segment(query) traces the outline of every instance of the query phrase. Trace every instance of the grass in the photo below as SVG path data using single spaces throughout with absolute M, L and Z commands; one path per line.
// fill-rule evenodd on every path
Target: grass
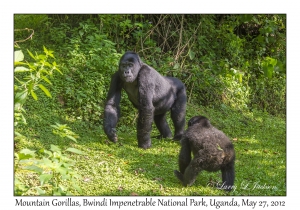
M 77 161 L 73 169 L 83 177 L 78 183 L 83 190 L 82 195 L 91 196 L 117 195 L 122 196 L 138 195 L 157 196 L 191 196 L 206 195 L 210 196 L 235 195 L 251 195 L 260 196 L 267 195 L 286 196 L 286 123 L 284 119 L 271 116 L 266 113 L 257 111 L 247 112 L 236 111 L 225 107 L 216 109 L 192 105 L 188 105 L 187 120 L 193 116 L 201 114 L 207 116 L 213 125 L 221 130 L 231 138 L 235 146 L 236 156 L 235 171 L 236 169 L 235 189 L 228 193 L 211 186 L 221 180 L 221 172 L 210 173 L 205 171 L 198 175 L 197 179 L 191 187 L 182 187 L 172 171 L 178 168 L 178 156 L 180 148 L 180 143 L 169 139 L 152 139 L 152 148 L 145 150 L 137 148 L 136 131 L 134 126 L 118 125 L 119 142 L 115 144 L 108 141 L 101 126 L 97 126 L 68 117 L 57 107 L 49 107 L 39 102 L 34 102 L 27 107 L 27 116 L 28 125 L 15 129 L 27 137 L 15 140 L 16 151 L 26 148 L 38 150 L 42 148 L 49 148 L 52 143 L 64 148 L 72 146 L 85 152 L 85 155 L 68 154 L 70 158 Z M 80 136 L 77 143 L 67 140 L 62 140 L 51 132 L 50 125 L 56 122 L 67 124 L 76 133 Z M 30 186 L 38 185 L 37 177 L 31 172 L 18 169 L 15 174 L 25 180 Z M 158 131 L 153 127 L 152 136 L 158 135 Z M 28 191 L 26 195 L 35 195 L 36 191 Z M 78 195 L 77 191 L 72 191 L 73 194 Z

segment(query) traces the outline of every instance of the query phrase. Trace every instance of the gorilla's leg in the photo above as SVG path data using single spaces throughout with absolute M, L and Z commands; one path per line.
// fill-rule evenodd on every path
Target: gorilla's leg
M 229 163 L 225 166 L 226 167 L 221 168 L 222 174 L 222 181 L 224 186 L 228 186 L 226 188 L 227 191 L 230 191 L 232 188 L 234 184 L 235 174 L 234 166 L 234 162 L 233 161 Z
M 195 181 L 197 176 L 201 171 L 202 170 L 200 164 L 199 165 L 199 160 L 196 159 L 198 158 L 194 158 L 190 163 L 188 166 L 185 170 L 183 176 L 183 186 L 188 186 L 192 185 Z
M 137 122 L 137 131 L 138 147 L 145 149 L 150 148 L 151 146 L 151 140 L 150 135 L 152 127 L 153 119 L 154 108 L 151 103 L 150 105 L 149 103 L 148 108 L 146 104 L 144 107 L 139 106 L 139 114 Z
M 178 91 L 176 100 L 173 105 L 171 109 L 171 118 L 174 124 L 175 132 L 174 136 L 174 140 L 180 140 L 184 131 L 185 123 L 186 102 L 187 101 L 186 96 L 185 89 L 180 89 L 182 90 Z
M 154 121 L 161 135 L 160 136 L 160 137 L 165 138 L 171 138 L 172 136 L 171 130 L 170 129 L 167 123 L 166 118 L 166 114 L 162 114 L 160 115 L 155 115 L 154 117 Z

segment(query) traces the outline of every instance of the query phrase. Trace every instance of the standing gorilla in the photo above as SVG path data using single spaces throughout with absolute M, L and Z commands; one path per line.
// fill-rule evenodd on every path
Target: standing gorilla
M 170 110 L 175 129 L 174 139 L 179 141 L 184 131 L 185 123 L 186 99 L 186 92 L 184 84 L 179 79 L 170 77 L 165 77 L 159 74 L 156 70 L 142 62 L 137 54 L 133 52 L 126 52 L 121 58 L 119 64 L 119 69 L 112 77 L 109 91 L 107 97 L 104 114 L 104 130 L 109 139 L 114 142 L 118 141 L 115 128 L 120 114 L 120 109 L 119 105 L 121 97 L 121 93 L 122 87 L 126 92 L 129 99 L 132 103 L 134 107 L 138 109 L 139 113 L 137 125 L 137 132 L 138 146 L 145 149 L 149 148 L 151 145 L 150 135 L 153 119 L 160 133 L 160 136 L 164 138 L 173 136 L 166 121 L 166 112 Z
M 181 140 L 181 148 L 179 156 L 179 168 L 180 172 L 176 170 L 174 172 L 176 176 L 182 183 L 185 186 L 193 184 L 199 172 L 203 170 L 210 171 L 216 171 L 221 170 L 222 174 L 222 188 L 230 191 L 233 187 L 235 176 L 234 164 L 235 158 L 235 153 L 233 145 L 227 136 L 221 131 L 212 126 L 207 118 L 203 116 L 195 116 L 188 121 L 188 128 Z M 194 158 L 191 161 L 191 153 L 193 153 Z

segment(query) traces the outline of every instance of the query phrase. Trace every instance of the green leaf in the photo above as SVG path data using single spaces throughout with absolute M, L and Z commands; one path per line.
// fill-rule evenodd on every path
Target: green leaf
M 66 137 L 72 140 L 77 143 L 77 141 L 73 136 L 67 135 L 66 136 Z
M 277 64 L 277 60 L 273 58 L 269 57 L 267 57 L 266 60 L 267 63 L 273 65 L 271 66 L 275 66 Z
M 61 167 L 59 167 L 55 170 L 62 175 L 66 175 L 69 170 L 65 169 L 67 168 Z
M 195 56 L 195 53 L 193 51 L 189 50 L 189 56 L 191 60 L 193 60 Z
M 30 154 L 16 153 L 16 157 L 20 160 L 26 160 L 31 158 L 34 156 L 28 155 Z
M 44 167 L 45 166 L 50 167 L 50 168 L 53 167 L 53 162 L 48 158 L 43 157 L 42 161 L 41 161 Z
M 67 151 L 78 154 L 82 155 L 85 154 L 85 153 L 80 150 L 73 148 L 69 148 L 65 150 Z
M 51 151 L 45 150 L 43 150 L 43 153 L 48 155 L 51 156 L 53 155 Z
M 37 58 L 43 61 L 46 60 L 46 55 L 39 54 L 41 55 L 37 55 Z
M 242 79 L 243 75 L 242 74 L 238 74 L 238 78 L 240 83 L 242 83 Z
M 43 90 L 44 92 L 48 97 L 52 98 L 52 95 L 51 94 L 46 87 L 41 84 L 38 84 L 39 88 Z
M 52 85 L 51 81 L 46 77 L 45 76 L 41 76 L 43 77 L 41 78 L 49 84 Z
M 45 195 L 46 193 L 47 192 L 38 187 L 36 187 L 36 188 L 38 195 Z
M 81 194 L 82 194 L 82 190 L 81 190 L 80 186 L 76 185 L 77 184 L 72 184 L 73 187 Z
M 24 57 L 24 55 L 22 51 L 20 50 L 16 51 L 14 53 L 14 61 L 16 62 L 23 61 Z
M 176 63 L 173 68 L 174 69 L 178 69 L 180 67 L 179 63 Z
M 14 70 L 15 73 L 24 72 L 30 71 L 31 70 L 25 67 L 19 66 L 20 67 L 16 67 Z
M 273 74 L 274 68 L 272 64 L 267 64 L 269 65 L 265 65 L 263 66 L 264 74 L 264 75 L 270 79 L 272 78 Z
M 62 150 L 60 148 L 55 145 L 51 144 L 51 146 L 50 150 L 54 152 L 59 152 Z
M 46 47 L 44 45 L 43 47 L 43 51 L 44 49 L 45 54 L 48 54 L 48 51 Z
M 218 143 L 217 145 L 216 145 L 218 150 L 223 150 Z
M 27 63 L 18 61 L 15 61 L 14 64 L 14 66 L 25 65 L 27 65 Z
M 58 71 L 62 76 L 64 74 L 56 67 L 54 67 L 54 70 Z
M 41 185 L 43 185 L 48 182 L 48 181 L 52 179 L 53 175 L 51 174 L 42 174 L 41 176 L 40 174 L 40 179 Z
M 33 98 L 36 100 L 38 99 L 36 94 L 32 89 L 30 92 Z
M 27 94 L 27 90 L 25 90 L 21 92 L 17 92 L 15 93 L 14 102 L 16 104 L 18 103 L 23 104 L 25 102 L 28 92 Z
M 81 36 L 82 37 L 84 33 L 81 29 L 79 32 L 80 37 Z
M 28 50 L 27 50 L 30 56 L 35 60 L 36 60 L 35 56 Z
M 24 167 L 24 169 L 36 172 L 36 173 L 41 174 L 43 171 L 43 169 L 39 167 L 34 165 L 32 165 Z
M 23 137 L 23 135 L 16 131 L 14 131 L 15 136 L 18 136 Z
M 33 157 L 35 155 L 35 151 L 34 150 L 30 150 L 25 148 L 26 149 L 22 149 L 19 153 L 21 153 L 27 155 L 31 155 Z

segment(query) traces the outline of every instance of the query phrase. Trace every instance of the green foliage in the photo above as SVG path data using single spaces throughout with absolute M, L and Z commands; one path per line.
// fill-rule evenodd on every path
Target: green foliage
M 32 15 L 24 14 L 15 14 L 14 17 L 14 28 L 17 29 L 30 28 L 39 29 L 44 27 L 44 23 L 48 20 L 48 18 L 46 14 L 36 14 Z
M 286 77 L 287 76 L 283 75 L 279 77 L 278 76 L 271 79 L 267 78 L 260 79 L 256 82 L 256 86 L 251 89 L 250 100 L 251 98 L 251 107 L 258 109 L 261 109 L 273 115 L 277 115 L 280 116 L 285 117 L 286 113 Z
M 152 66 L 164 75 L 177 77 L 185 83 L 188 95 L 187 120 L 193 116 L 202 114 L 208 117 L 215 126 L 222 130 L 233 140 L 237 155 L 236 166 L 236 184 L 238 189 L 229 195 L 286 195 L 286 127 L 285 123 L 286 103 L 286 15 L 267 15 L 216 15 L 170 14 L 128 15 L 124 14 L 110 15 L 15 15 L 15 28 L 33 28 L 34 34 L 33 39 L 17 43 L 21 48 L 29 51 L 15 51 L 15 125 L 20 125 L 15 128 L 15 195 L 65 195 L 69 194 L 94 195 L 226 195 L 228 194 L 208 186 L 220 180 L 220 173 L 201 173 L 192 187 L 182 188 L 172 171 L 176 169 L 180 145 L 176 142 L 165 139 L 152 141 L 152 148 L 145 150 L 137 149 L 136 128 L 137 111 L 132 106 L 123 90 L 121 105 L 121 117 L 118 123 L 119 142 L 115 145 L 108 141 L 101 126 L 102 122 L 103 109 L 111 75 L 117 70 L 120 56 L 129 49 L 139 53 L 144 62 Z M 257 183 L 277 186 L 275 190 L 249 190 L 241 188 L 245 182 L 251 185 Z M 22 40 L 30 35 L 25 31 L 15 31 L 15 40 Z M 31 53 L 43 48 L 43 44 L 56 51 L 55 62 L 53 52 L 47 49 L 42 53 Z M 52 79 L 53 72 L 61 70 L 64 74 Z M 153 126 L 152 137 L 159 133 Z M 31 59 L 24 62 L 24 54 Z
M 46 42 L 54 45 L 59 54 L 59 59 L 65 74 L 61 81 L 55 82 L 55 88 L 53 92 L 67 110 L 76 117 L 96 123 L 103 112 L 102 107 L 106 94 L 111 74 L 117 69 L 118 60 L 123 52 L 129 50 L 137 51 L 143 60 L 163 74 L 177 77 L 184 81 L 191 100 L 200 104 L 213 106 L 217 107 L 224 104 L 238 108 L 260 108 L 256 105 L 272 94 L 273 103 L 259 107 L 271 113 L 284 115 L 285 101 L 282 97 L 275 93 L 276 86 L 268 88 L 271 92 L 264 91 L 254 97 L 257 85 L 269 79 L 268 84 L 276 85 L 270 80 L 278 81 L 280 86 L 285 85 L 286 63 L 286 15 L 199 15 L 172 15 L 128 15 L 124 14 L 112 15 L 49 15 L 46 24 L 48 28 L 34 32 Z M 274 101 L 277 105 L 277 112 L 273 108 Z M 277 103 L 282 98 L 284 101 Z M 124 106 L 130 103 L 126 101 Z
M 78 138 L 78 135 L 71 131 L 69 127 L 66 124 L 62 125 L 58 123 L 55 124 L 57 125 L 51 125 L 51 127 L 55 128 L 53 129 L 53 133 L 58 135 L 62 138 L 66 137 L 70 139 L 75 142 L 77 142 L 76 138 Z
M 77 154 L 83 154 L 80 150 L 73 148 L 69 148 L 62 152 L 60 148 L 52 144 L 50 150 L 40 149 L 37 155 L 36 151 L 25 148 L 18 152 L 15 152 L 15 186 L 14 191 L 15 195 L 26 195 L 27 193 L 31 193 L 39 195 L 65 195 L 70 194 L 70 190 L 62 184 L 66 180 L 80 193 L 82 192 L 80 188 L 77 184 L 77 179 L 81 177 L 71 168 L 75 162 L 67 157 L 64 153 L 69 152 Z M 24 58 L 24 55 L 21 50 L 15 51 L 15 60 L 14 65 L 16 66 L 14 71 L 15 75 L 15 81 L 19 83 L 14 85 L 15 95 L 14 105 L 15 129 L 20 122 L 26 125 L 26 120 L 23 114 L 25 111 L 23 107 L 29 94 L 36 100 L 38 99 L 35 91 L 38 87 L 43 91 L 45 95 L 51 98 L 51 94 L 45 86 L 40 83 L 43 81 L 51 85 L 52 85 L 48 77 L 52 77 L 54 69 L 55 70 L 62 74 L 54 60 L 51 64 L 48 61 L 48 56 L 54 59 L 53 51 L 48 50 L 44 46 L 44 54 L 39 54 L 33 55 L 29 50 L 28 53 L 35 62 L 23 62 Z M 77 135 L 68 128 L 67 125 L 62 125 L 58 124 L 53 125 L 54 133 L 59 135 L 61 138 L 66 137 L 76 142 Z M 26 177 L 24 180 L 22 170 L 27 171 L 31 171 L 38 175 L 39 184 L 28 183 Z M 15 144 L 18 140 L 26 138 L 17 131 L 15 133 Z M 18 74 L 25 74 L 22 80 Z M 30 182 L 35 179 L 29 178 Z
M 284 70 L 284 67 L 282 63 L 281 62 L 276 60 L 276 59 L 270 57 L 266 57 L 262 62 L 262 68 L 264 73 L 264 77 L 271 80 L 275 73 L 276 74 L 282 76 L 281 72 L 285 71 Z
M 48 85 L 52 85 L 52 84 L 49 78 L 52 78 L 53 72 L 54 70 L 62 74 L 57 65 L 55 61 L 51 63 L 48 62 L 49 58 L 54 58 L 53 51 L 48 50 L 44 46 L 44 54 L 39 54 L 33 55 L 29 50 L 28 52 L 34 61 L 35 62 L 23 62 L 24 58 L 24 53 L 20 50 L 15 51 L 14 58 L 15 58 L 14 63 L 15 68 L 14 71 L 15 75 L 14 94 L 15 127 L 19 123 L 26 123 L 25 117 L 22 114 L 26 111 L 22 108 L 29 93 L 36 101 L 38 98 L 36 92 L 35 92 L 38 88 L 44 92 L 44 94 L 51 98 L 51 94 L 47 88 L 41 83 L 42 81 L 47 83 Z
M 89 21 L 79 23 L 79 27 L 72 29 L 64 24 L 62 24 L 58 27 L 54 27 L 50 30 L 53 35 L 53 40 L 58 43 L 65 42 L 60 50 L 69 50 L 62 53 L 66 55 L 62 58 L 61 58 L 64 63 L 63 67 L 62 67 L 65 73 L 63 80 L 55 82 L 56 92 L 65 109 L 76 117 L 84 120 L 88 120 L 92 122 L 98 122 L 103 110 L 102 106 L 106 96 L 109 85 L 111 75 L 117 68 L 120 55 L 114 48 L 115 44 L 107 39 L 105 35 L 101 34 L 95 24 Z M 66 34 L 72 34 L 71 37 L 66 37 Z M 60 33 L 61 31 L 65 31 L 65 33 Z M 57 33 L 61 35 L 56 36 Z
M 69 148 L 63 151 L 58 147 L 54 145 L 51 145 L 50 150 L 42 149 L 37 152 L 33 150 L 24 149 L 19 152 L 15 153 L 15 195 L 25 195 L 29 194 L 44 195 L 71 195 L 71 191 L 70 187 L 64 185 L 66 179 L 75 190 L 80 194 L 82 193 L 81 188 L 77 185 L 77 181 L 81 178 L 79 174 L 71 168 L 75 165 L 75 161 L 69 158 L 66 152 L 71 152 L 77 154 L 83 154 L 80 150 L 73 148 Z M 26 171 L 32 172 L 37 175 L 37 179 L 39 180 L 39 184 L 33 186 L 30 184 L 26 184 L 26 181 L 24 180 L 24 176 L 21 176 L 22 173 L 27 174 Z

